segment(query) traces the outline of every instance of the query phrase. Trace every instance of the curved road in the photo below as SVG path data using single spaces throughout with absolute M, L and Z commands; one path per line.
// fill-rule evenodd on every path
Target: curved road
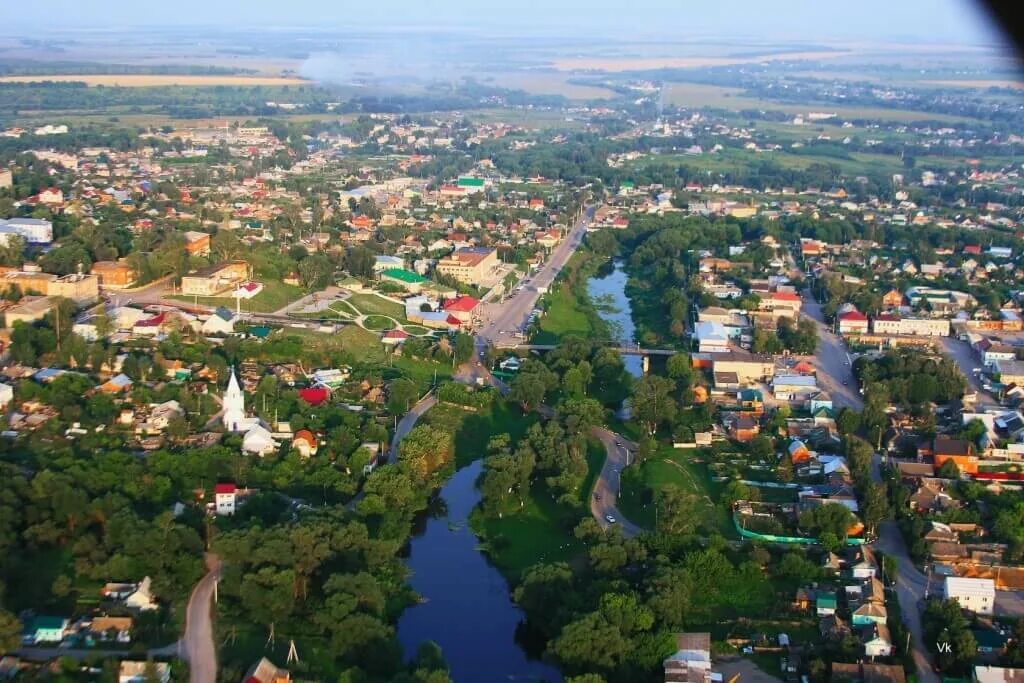
M 620 476 L 627 463 L 627 449 L 636 449 L 636 445 L 626 440 L 619 435 L 603 427 L 594 427 L 591 433 L 603 443 L 607 455 L 599 477 L 594 485 L 590 506 L 592 514 L 601 526 L 606 529 L 613 526 L 619 528 L 626 537 L 633 537 L 643 533 L 643 529 L 626 519 L 616 505 L 620 489 Z M 611 523 L 606 519 L 609 515 L 616 519 L 616 523 Z
M 212 616 L 213 609 L 212 602 L 216 584 L 220 577 L 221 565 L 219 557 L 209 552 L 206 556 L 208 572 L 196 585 L 187 604 L 185 632 L 178 643 L 177 650 L 181 658 L 189 662 L 190 668 L 190 683 L 216 683 L 217 677 L 216 649 L 213 635 Z

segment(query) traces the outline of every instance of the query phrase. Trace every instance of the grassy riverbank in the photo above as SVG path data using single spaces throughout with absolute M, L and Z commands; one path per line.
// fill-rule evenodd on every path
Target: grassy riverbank
M 605 339 L 610 337 L 610 328 L 601 318 L 587 291 L 587 282 L 607 259 L 581 247 L 569 260 L 550 293 L 544 296 L 545 314 L 540 320 L 537 332 L 532 341 L 537 344 L 557 344 L 561 338 L 571 335 L 592 339 Z

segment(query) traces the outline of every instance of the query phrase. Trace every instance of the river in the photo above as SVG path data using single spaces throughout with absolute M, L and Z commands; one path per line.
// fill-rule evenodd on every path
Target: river
M 634 346 L 636 342 L 634 325 L 630 301 L 626 295 L 625 289 L 628 278 L 620 260 L 613 260 L 610 270 L 607 264 L 600 269 L 596 275 L 587 281 L 587 291 L 601 318 L 610 325 L 612 338 L 624 346 Z M 637 379 L 643 375 L 641 356 L 623 355 L 623 362 L 627 371 Z
M 516 640 L 516 630 L 526 615 L 512 602 L 507 581 L 488 561 L 478 548 L 478 539 L 469 527 L 468 518 L 481 497 L 475 485 L 484 465 L 481 459 L 454 473 L 439 495 L 447 512 L 427 519 L 425 529 L 411 540 L 409 557 L 406 563 L 412 574 L 410 584 L 425 601 L 406 609 L 398 623 L 398 636 L 407 659 L 412 657 L 421 643 L 432 640 L 440 646 L 455 683 L 479 681 L 563 681 L 557 669 L 528 656 Z

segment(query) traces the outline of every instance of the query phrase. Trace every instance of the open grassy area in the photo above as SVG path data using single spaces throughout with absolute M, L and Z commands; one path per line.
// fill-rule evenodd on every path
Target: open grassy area
M 395 324 L 390 317 L 378 315 L 369 315 L 363 321 L 363 325 L 370 330 L 374 330 L 381 331 L 395 329 Z
M 717 495 L 704 467 L 693 461 L 699 451 L 674 449 L 669 446 L 661 446 L 655 456 L 639 464 L 625 469 L 622 474 L 620 497 L 617 505 L 624 515 L 632 522 L 646 528 L 654 528 L 656 519 L 654 496 L 656 491 L 667 486 L 676 486 L 696 496 L 700 502 L 699 507 L 700 525 L 707 531 L 717 531 L 730 537 L 734 532 L 726 510 L 717 503 Z
M 456 466 L 460 468 L 484 456 L 491 436 L 508 433 L 514 443 L 522 438 L 529 427 L 537 421 L 538 417 L 535 413 L 523 414 L 517 405 L 499 399 L 488 409 L 477 412 L 466 411 L 453 406 L 443 405 L 436 406 L 427 413 L 424 419 L 428 423 L 437 425 L 455 434 L 455 448 Z
M 242 311 L 255 312 L 274 312 L 301 298 L 303 294 L 302 288 L 273 281 L 266 281 L 262 291 L 251 299 L 241 301 L 240 307 Z M 209 306 L 223 306 L 233 311 L 236 310 L 236 299 L 232 297 L 198 297 L 182 295 L 174 295 L 169 298 L 185 302 Z
M 403 306 L 374 294 L 360 293 L 355 293 L 344 302 L 359 310 L 362 314 L 369 315 L 379 315 L 388 316 L 400 321 L 405 320 L 405 310 Z

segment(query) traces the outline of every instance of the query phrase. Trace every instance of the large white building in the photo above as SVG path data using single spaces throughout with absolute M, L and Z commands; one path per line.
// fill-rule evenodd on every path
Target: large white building
M 995 593 L 994 581 L 991 579 L 955 577 L 945 577 L 944 588 L 944 595 L 947 600 L 956 600 L 961 608 L 969 610 L 978 614 L 991 615 L 994 609 Z
M 8 219 L 0 219 L 0 242 L 6 244 L 10 235 L 20 235 L 28 244 L 50 244 L 53 240 L 53 223 L 47 220 L 27 217 L 16 217 Z
M 893 314 L 878 314 L 872 322 L 872 330 L 875 334 L 929 336 L 950 336 L 950 321 L 945 319 L 918 318 L 904 317 Z

